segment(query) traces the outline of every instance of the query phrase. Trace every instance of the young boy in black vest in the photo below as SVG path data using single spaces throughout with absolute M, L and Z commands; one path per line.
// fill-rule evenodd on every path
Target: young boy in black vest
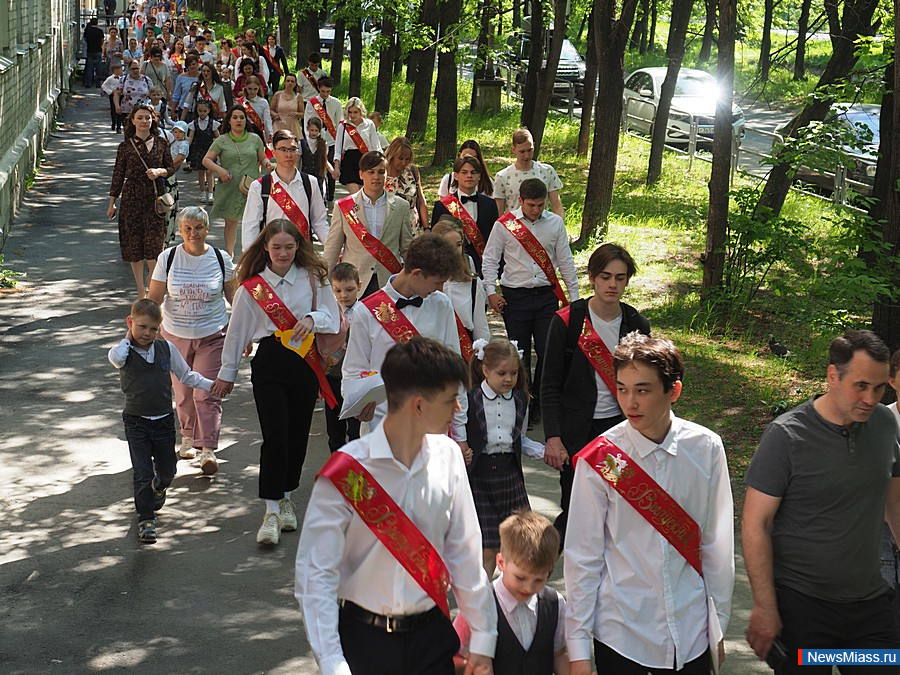
M 176 474 L 175 427 L 172 406 L 172 375 L 188 386 L 210 391 L 212 381 L 191 370 L 176 347 L 167 340 L 157 338 L 162 318 L 160 305 L 149 298 L 135 301 L 126 320 L 128 328 L 125 338 L 108 352 L 109 361 L 119 370 L 121 388 L 125 396 L 125 405 L 122 416 L 133 468 L 134 499 L 139 521 L 138 538 L 141 543 L 155 543 L 157 539 L 155 512 L 161 509 L 166 500 L 166 491 Z
M 569 666 L 564 633 L 565 601 L 557 591 L 546 586 L 558 556 L 560 535 L 548 519 L 532 510 L 509 515 L 500 526 L 501 551 L 497 555 L 497 565 L 501 573 L 493 583 L 498 619 L 498 638 L 493 667 L 495 673 L 506 675 L 569 675 Z M 470 629 L 465 617 L 460 613 L 454 623 L 461 645 L 456 661 L 458 672 L 462 674 L 468 652 Z

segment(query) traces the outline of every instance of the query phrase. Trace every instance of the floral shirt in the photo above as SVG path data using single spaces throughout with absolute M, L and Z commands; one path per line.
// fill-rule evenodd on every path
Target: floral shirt
M 124 75 L 119 79 L 120 107 L 123 114 L 129 114 L 136 105 L 145 103 L 149 103 L 149 90 L 153 86 L 151 80 L 145 75 L 141 75 L 137 78 L 134 78 L 129 75 Z
M 410 204 L 410 226 L 415 234 L 420 233 L 421 227 L 419 222 L 418 199 L 418 184 L 411 169 L 408 166 L 400 176 L 394 176 L 386 175 L 385 186 L 385 191 L 403 198 Z

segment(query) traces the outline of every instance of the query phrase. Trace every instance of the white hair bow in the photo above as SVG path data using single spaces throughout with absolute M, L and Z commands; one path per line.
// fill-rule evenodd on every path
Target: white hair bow
M 516 350 L 518 354 L 520 359 L 524 359 L 524 352 L 523 350 L 518 348 L 518 342 L 515 340 L 510 340 L 510 342 L 514 347 Z
M 483 361 L 485 357 L 484 348 L 488 343 L 488 341 L 482 338 L 474 341 L 472 347 L 475 354 L 480 361 Z

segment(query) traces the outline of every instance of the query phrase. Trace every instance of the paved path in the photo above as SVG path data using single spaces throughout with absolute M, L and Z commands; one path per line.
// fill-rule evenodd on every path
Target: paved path
M 316 673 L 292 590 L 297 533 L 285 533 L 281 545 L 269 551 L 254 543 L 262 511 L 256 496 L 260 436 L 245 363 L 235 391 L 226 403 L 221 440 L 221 471 L 211 480 L 182 460 L 159 524 L 160 540 L 155 546 L 140 546 L 136 538 L 129 459 L 120 417 L 121 399 L 116 372 L 106 361 L 106 350 L 122 336 L 134 286 L 129 266 L 119 260 L 116 224 L 105 219 L 108 189 L 118 136 L 106 130 L 107 102 L 92 91 L 80 91 L 72 99 L 46 151 L 44 163 L 18 217 L 5 250 L 7 267 L 28 273 L 16 291 L 0 294 L 0 627 L 0 673 L 73 673 L 137 670 L 148 673 Z M 741 639 L 749 606 L 745 579 L 740 576 L 725 673 L 765 672 Z M 552 518 L 559 488 L 552 472 L 541 464 L 528 462 L 527 479 L 533 506 Z M 322 413 L 316 413 L 307 464 L 295 502 L 305 508 L 314 473 L 328 455 Z M 197 203 L 196 176 L 180 174 L 182 205 Z M 214 225 L 210 243 L 222 245 L 222 224 Z M 564 591 L 559 565 L 553 583 Z

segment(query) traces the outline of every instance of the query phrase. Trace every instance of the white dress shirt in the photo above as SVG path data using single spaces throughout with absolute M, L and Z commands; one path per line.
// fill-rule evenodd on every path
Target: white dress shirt
M 724 448 L 718 435 L 703 427 L 671 415 L 671 429 L 659 446 L 623 422 L 603 434 L 649 474 L 698 523 L 702 534 L 703 579 L 687 562 L 684 557 L 585 461 L 577 461 L 569 513 L 569 532 L 580 535 L 566 537 L 564 565 L 568 605 L 565 633 L 571 661 L 589 659 L 593 636 L 623 656 L 651 668 L 680 668 L 687 662 L 700 656 L 708 647 L 707 594 L 713 598 L 723 634 L 728 630 L 734 579 L 733 503 Z
M 380 372 L 386 352 L 397 343 L 364 304 L 354 310 L 353 327 L 349 334 L 348 344 L 342 367 L 342 381 L 359 377 L 360 372 L 373 371 Z M 401 311 L 421 336 L 438 340 L 459 355 L 460 352 L 458 334 L 450 300 L 444 293 L 437 291 L 424 298 L 421 307 L 407 306 Z M 462 442 L 467 438 L 466 429 L 468 398 L 461 384 L 459 400 L 461 411 L 455 415 L 452 427 L 453 438 Z M 395 304 L 402 296 L 392 286 L 393 275 L 383 289 Z M 371 426 L 378 424 L 387 412 L 386 402 L 377 406 Z
M 380 238 L 383 226 L 386 216 L 387 194 L 385 190 L 376 200 L 372 201 L 362 189 L 361 192 L 361 198 L 366 220 L 368 225 L 367 229 L 375 238 Z
M 592 366 L 598 394 L 594 412 L 593 419 L 604 419 L 621 415 L 621 409 L 616 398 L 597 372 Z M 618 317 L 610 322 L 605 321 L 593 311 L 588 303 L 589 316 L 593 328 L 610 352 L 614 353 L 619 341 L 619 335 L 622 319 L 621 310 Z
M 324 69 L 320 68 L 313 72 L 309 68 L 305 68 L 296 74 L 297 80 L 300 87 L 302 97 L 304 101 L 308 101 L 313 97 L 318 95 L 318 89 L 308 80 L 305 70 L 318 82 L 329 75 Z
M 480 279 L 475 278 L 475 305 L 472 304 L 472 281 L 455 281 L 449 280 L 444 284 L 443 291 L 451 300 L 454 310 L 465 328 L 472 332 L 473 341 L 480 339 L 490 340 L 491 335 L 487 320 L 485 307 L 486 299 L 483 286 Z
M 478 209 L 477 200 L 468 201 L 464 203 L 462 201 L 462 197 L 473 197 L 477 195 L 477 190 L 472 192 L 471 194 L 464 193 L 461 189 L 455 189 L 454 193 L 464 208 L 476 223 L 478 218 Z
M 363 119 L 361 123 L 356 127 L 358 131 L 369 151 L 377 151 L 382 150 L 374 124 L 370 119 Z M 346 125 L 351 123 L 342 121 L 341 125 L 336 128 L 338 136 L 335 149 L 335 158 L 341 159 L 346 150 L 358 150 L 355 142 L 346 131 Z
M 436 604 L 370 530 L 328 478 L 316 479 L 300 535 L 296 561 L 295 594 L 303 614 L 308 638 L 323 675 L 350 675 L 350 669 L 343 657 L 338 629 L 339 599 L 347 599 L 376 614 L 403 616 L 428 611 Z M 434 547 L 447 566 L 456 602 L 472 626 L 471 651 L 493 657 L 496 643 L 496 609 L 481 561 L 481 534 L 463 460 L 457 445 L 444 435 L 425 435 L 421 449 L 409 469 L 395 459 L 381 424 L 368 435 L 345 445 L 340 449 L 361 462 Z
M 271 139 L 273 135 L 273 129 L 269 103 L 266 99 L 260 96 L 250 99 L 245 99 L 259 116 L 264 126 L 263 130 L 266 139 Z M 251 121 L 248 118 L 248 123 Z
M 192 371 L 174 344 L 166 339 L 170 352 L 170 371 L 179 381 L 191 388 L 199 388 L 210 392 L 213 381 L 196 372 Z M 149 364 L 155 363 L 155 341 L 150 344 L 148 349 L 143 349 L 127 338 L 123 338 L 119 343 L 111 348 L 108 353 L 108 360 L 117 370 L 124 367 L 129 353 L 132 349 Z M 168 415 L 159 416 L 143 416 L 149 419 L 159 419 Z
M 513 428 L 516 417 L 515 403 L 512 392 L 501 395 L 494 391 L 484 379 L 481 386 L 487 434 L 486 445 L 483 453 L 489 455 L 513 452 Z M 526 411 L 520 431 L 523 454 L 534 459 L 542 460 L 544 456 L 544 446 L 528 437 L 526 433 L 528 416 Z
M 293 265 L 282 279 L 268 267 L 260 274 L 298 321 L 307 316 L 312 317 L 316 333 L 338 333 L 340 318 L 337 302 L 328 283 L 319 285 L 317 290 L 316 311 L 312 311 L 312 292 L 307 271 Z M 277 327 L 244 286 L 239 285 L 232 301 L 232 315 L 222 353 L 222 363 L 218 376 L 222 381 L 235 382 L 243 350 L 250 340 L 257 342 L 262 338 L 273 335 Z
M 521 243 L 498 221 L 493 228 L 486 244 L 482 264 L 485 291 L 489 295 L 496 293 L 496 281 L 501 258 L 506 262 L 500 281 L 501 285 L 518 288 L 533 288 L 550 285 L 549 280 Z M 546 251 L 554 268 L 567 287 L 570 301 L 578 299 L 579 293 L 575 264 L 563 220 L 556 214 L 545 210 L 537 221 L 532 222 L 524 218 L 521 207 L 511 211 L 514 216 L 527 227 Z
M 343 109 L 340 100 L 333 96 L 323 100 L 321 96 L 319 96 L 327 115 L 331 120 L 336 131 L 343 115 Z M 304 131 L 311 117 L 319 118 L 309 99 L 304 99 L 307 100 L 304 113 Z M 336 141 L 323 122 L 321 137 L 324 138 L 328 147 L 333 147 Z
M 509 625 L 523 649 L 527 652 L 532 644 L 537 626 L 538 595 L 534 594 L 525 602 L 519 602 L 507 589 L 503 583 L 503 573 L 492 582 L 498 603 Z M 558 619 L 554 635 L 554 654 L 558 654 L 566 648 L 564 629 L 566 612 L 566 603 L 564 598 L 556 591 L 558 606 Z M 471 637 L 471 630 L 465 616 L 461 612 L 454 620 L 454 627 L 460 640 L 459 654 L 464 657 L 468 656 Z
M 307 200 L 305 187 L 299 170 L 295 170 L 295 175 L 289 182 L 283 181 L 276 171 L 272 172 L 272 189 L 277 182 L 283 187 L 307 218 L 310 228 L 323 245 L 327 238 L 329 230 L 327 210 L 321 191 L 318 187 L 315 177 L 308 177 L 311 190 L 311 203 Z M 263 214 L 262 187 L 259 180 L 254 180 L 250 187 L 243 215 L 241 228 L 242 234 L 242 247 L 245 251 L 258 236 L 261 230 L 260 222 Z M 286 218 L 284 212 L 270 194 L 266 208 L 266 224 L 274 220 Z

